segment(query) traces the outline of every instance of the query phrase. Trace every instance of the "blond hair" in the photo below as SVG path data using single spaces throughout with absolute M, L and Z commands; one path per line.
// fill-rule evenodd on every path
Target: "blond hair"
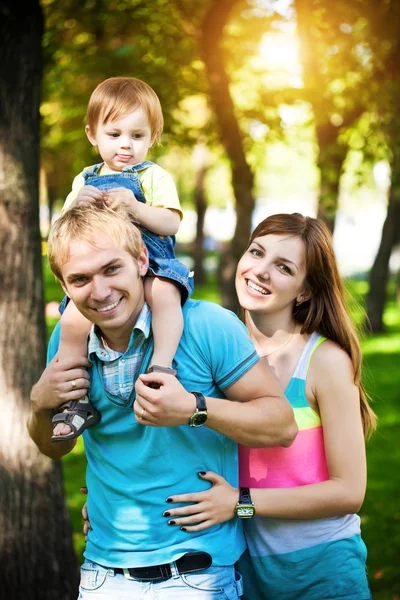
M 112 77 L 105 80 L 97 86 L 90 97 L 87 109 L 86 121 L 90 131 L 94 135 L 99 123 L 105 124 L 109 121 L 113 121 L 126 114 L 140 107 L 146 112 L 149 122 L 152 134 L 152 142 L 158 142 L 162 133 L 164 122 L 161 105 L 158 97 L 154 90 L 146 83 L 138 79 L 131 77 Z
M 123 205 L 113 202 L 98 201 L 89 205 L 78 205 L 68 210 L 59 218 L 55 221 L 50 231 L 48 239 L 48 259 L 51 270 L 59 281 L 63 284 L 62 269 L 63 265 L 68 262 L 70 254 L 70 246 L 75 241 L 84 242 L 96 247 L 96 240 L 111 239 L 117 246 L 126 250 L 136 261 L 144 248 L 144 244 L 139 229 L 132 223 L 133 217 Z

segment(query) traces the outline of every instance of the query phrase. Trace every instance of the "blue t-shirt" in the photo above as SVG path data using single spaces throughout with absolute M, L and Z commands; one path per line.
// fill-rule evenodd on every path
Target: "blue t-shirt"
M 128 401 L 108 393 L 103 389 L 100 365 L 95 358 L 91 374 L 91 402 L 102 413 L 101 421 L 83 433 L 87 460 L 88 510 L 92 527 L 88 537 L 85 557 L 101 565 L 112 567 L 141 567 L 171 562 L 189 551 L 205 551 L 211 554 L 214 566 L 233 565 L 246 548 L 240 520 L 234 519 L 203 531 L 188 534 L 177 527 L 169 526 L 163 512 L 171 506 L 165 501 L 169 495 L 206 490 L 210 485 L 198 477 L 198 472 L 212 470 L 223 476 L 234 486 L 238 486 L 238 469 L 237 444 L 223 435 L 206 427 L 194 428 L 185 425 L 173 427 L 151 427 L 138 424 L 133 413 L 134 391 Z M 223 390 L 234 383 L 258 362 L 259 358 L 243 324 L 233 313 L 211 302 L 188 300 L 184 306 L 184 330 L 173 365 L 178 371 L 178 378 L 187 391 L 193 390 L 226 402 Z M 55 355 L 59 342 L 59 327 L 55 328 L 49 346 L 48 356 L 49 360 Z M 152 354 L 151 337 L 144 352 L 140 373 L 145 372 Z

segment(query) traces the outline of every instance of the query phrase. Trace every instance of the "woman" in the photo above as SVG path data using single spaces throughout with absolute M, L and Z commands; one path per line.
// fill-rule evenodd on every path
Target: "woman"
M 239 301 L 244 313 L 244 321 L 260 355 L 278 379 L 294 409 L 300 433 L 290 448 L 240 448 L 240 487 L 249 488 L 257 517 L 243 520 L 248 548 L 237 565 L 244 578 L 244 597 L 248 600 L 324 600 L 336 598 L 343 600 L 368 600 L 370 596 L 366 572 L 366 549 L 360 535 L 360 519 L 356 514 L 363 502 L 366 484 L 365 438 L 374 430 L 376 423 L 361 381 L 361 353 L 357 335 L 346 310 L 342 285 L 332 245 L 331 234 L 322 221 L 296 214 L 274 214 L 260 223 L 251 236 L 249 245 L 237 267 L 236 286 Z M 239 491 L 214 472 L 198 474 L 213 485 L 205 492 L 172 496 L 165 515 L 172 525 L 181 527 L 188 532 L 201 530 L 234 517 Z M 190 503 L 175 509 L 173 503 Z

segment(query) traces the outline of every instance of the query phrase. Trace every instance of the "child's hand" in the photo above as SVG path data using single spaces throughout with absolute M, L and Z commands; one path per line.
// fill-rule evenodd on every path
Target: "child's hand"
M 88 185 L 81 188 L 79 192 L 72 205 L 73 206 L 79 205 L 82 206 L 87 206 L 96 202 L 101 201 L 105 201 L 107 197 L 107 193 L 92 186 Z
M 107 195 L 107 201 L 111 202 L 116 201 L 120 204 L 123 204 L 135 217 L 136 215 L 138 202 L 135 196 L 132 191 L 126 188 L 121 187 L 119 188 L 114 188 L 110 190 Z

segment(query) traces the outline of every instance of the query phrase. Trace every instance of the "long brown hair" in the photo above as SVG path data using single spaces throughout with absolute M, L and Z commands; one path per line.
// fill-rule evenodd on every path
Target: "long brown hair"
M 305 247 L 306 261 L 306 286 L 311 294 L 310 299 L 297 306 L 293 305 L 293 316 L 296 322 L 302 324 L 301 333 L 310 334 L 317 331 L 325 337 L 337 343 L 350 357 L 354 373 L 354 383 L 359 388 L 360 396 L 360 407 L 364 433 L 367 438 L 372 434 L 376 427 L 376 417 L 368 402 L 368 396 L 364 388 L 361 378 L 362 356 L 359 339 L 355 326 L 351 320 L 346 306 L 343 283 L 338 268 L 332 242 L 332 236 L 328 228 L 322 220 L 304 216 L 298 213 L 288 214 L 283 213 L 271 215 L 260 223 L 251 234 L 248 246 L 257 238 L 271 234 L 298 237 L 303 241 Z

